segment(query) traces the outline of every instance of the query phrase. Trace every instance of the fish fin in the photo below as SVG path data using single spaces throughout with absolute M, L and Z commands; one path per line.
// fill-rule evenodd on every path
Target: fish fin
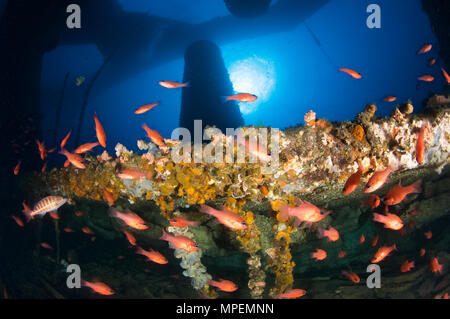
M 422 186 L 421 188 L 422 180 L 423 179 L 419 179 L 419 180 L 415 182 L 411 185 L 410 186 L 414 192 L 415 193 L 421 193 L 422 191 Z
M 296 218 L 295 217 L 294 226 L 295 228 L 299 227 L 301 223 L 302 223 L 300 219 Z
M 189 82 L 185 82 L 183 86 L 184 87 L 190 87 L 190 82 L 188 81 Z
M 299 206 L 305 203 L 309 203 L 308 202 L 304 201 L 297 197 L 295 197 L 295 205 Z
M 158 239 L 162 240 L 166 240 L 168 239 L 168 235 L 163 228 L 162 232 L 162 236 Z
M 282 203 L 280 206 L 280 210 L 279 215 L 280 221 L 282 221 L 282 222 L 288 219 L 289 218 L 289 214 L 290 208 L 287 204 Z
M 201 204 L 199 210 L 200 212 L 210 215 L 212 215 L 212 207 L 209 206 L 204 204 Z
M 117 209 L 111 206 L 108 210 L 108 215 L 112 217 L 116 217 L 117 215 Z
M 223 104 L 231 100 L 229 98 L 228 96 L 220 96 L 219 98 L 221 103 Z
M 33 217 L 31 213 L 33 212 L 24 210 L 23 213 L 25 216 L 26 221 L 29 222 L 32 218 L 33 220 Z

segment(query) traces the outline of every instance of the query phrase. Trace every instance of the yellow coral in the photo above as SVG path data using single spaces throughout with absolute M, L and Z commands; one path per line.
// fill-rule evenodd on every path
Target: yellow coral
M 362 142 L 365 134 L 363 127 L 360 125 L 356 125 L 354 128 L 352 133 L 356 140 L 360 142 Z

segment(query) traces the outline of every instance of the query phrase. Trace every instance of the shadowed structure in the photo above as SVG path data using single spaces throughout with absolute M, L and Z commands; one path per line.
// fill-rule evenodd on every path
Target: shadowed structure
M 225 133 L 226 128 L 236 128 L 244 124 L 239 108 L 236 102 L 232 101 L 222 102 L 221 96 L 233 95 L 233 88 L 223 61 L 220 49 L 213 43 L 209 41 L 197 41 L 190 45 L 185 52 L 185 62 L 183 82 L 189 82 L 189 87 L 183 88 L 180 118 L 180 126 L 189 129 L 193 135 L 194 124 L 194 120 L 201 119 L 203 128 L 207 125 L 211 126 L 215 126 L 220 129 Z

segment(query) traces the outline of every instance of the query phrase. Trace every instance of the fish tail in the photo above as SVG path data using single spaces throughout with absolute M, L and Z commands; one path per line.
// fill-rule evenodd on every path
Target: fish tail
M 319 238 L 322 238 L 326 236 L 326 233 L 327 231 L 321 228 L 318 229 L 319 234 Z
M 422 180 L 423 179 L 419 179 L 419 180 L 415 182 L 411 185 L 410 184 L 411 192 L 416 193 L 421 193 L 422 191 L 422 186 L 421 188 Z
M 213 208 L 207 205 L 203 204 L 200 207 L 199 211 L 203 213 L 205 213 L 209 215 L 213 215 L 214 217 L 213 212 Z
M 201 224 L 198 222 L 194 221 L 192 222 L 191 222 L 189 226 L 196 227 L 197 227 Z
M 220 96 L 219 98 L 221 103 L 223 103 L 221 104 L 225 103 L 231 99 L 227 96 Z
M 117 217 L 118 216 L 118 212 L 116 208 L 115 210 L 115 208 L 111 206 L 108 210 L 108 212 L 109 216 L 113 217 Z
M 168 241 L 169 237 L 169 236 L 165 231 L 163 228 L 162 232 L 162 236 L 158 239 Z
M 29 222 L 32 218 L 33 220 L 32 212 L 28 210 L 24 210 L 23 212 L 25 216 L 26 221 Z
M 380 214 L 374 213 L 373 216 L 374 217 L 373 220 L 377 222 L 383 223 L 384 221 L 384 216 Z
M 185 82 L 182 87 L 190 87 L 190 82 Z
M 284 221 L 289 218 L 290 208 L 288 205 L 283 203 L 283 204 L 280 205 L 280 211 L 279 215 L 280 221 Z

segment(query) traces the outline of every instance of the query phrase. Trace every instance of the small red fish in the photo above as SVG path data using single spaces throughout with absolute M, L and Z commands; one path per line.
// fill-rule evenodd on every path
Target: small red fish
M 217 288 L 222 291 L 229 292 L 233 292 L 237 290 L 238 289 L 236 285 L 232 282 L 228 280 L 220 279 L 217 281 L 211 280 L 209 281 L 209 285 Z
M 449 75 L 444 68 L 441 68 L 442 73 L 448 85 L 449 84 L 450 86 L 450 77 Z
M 442 264 L 439 264 L 439 262 L 437 258 L 435 257 L 430 260 L 429 268 L 433 273 L 442 274 L 443 269 Z
M 359 185 L 361 176 L 364 170 L 364 168 L 361 163 L 361 161 L 358 161 L 358 168 L 357 172 L 353 173 L 347 180 L 344 186 L 342 193 L 344 195 L 352 193 L 358 186 Z
M 343 271 L 342 270 L 342 274 L 345 276 L 354 283 L 359 283 L 360 281 L 360 280 L 359 276 L 355 273 L 350 271 L 351 272 Z
M 128 241 L 132 246 L 136 246 L 136 239 L 132 234 L 125 230 L 122 230 L 126 237 Z
M 115 201 L 113 196 L 111 192 L 110 192 L 106 189 L 104 188 L 103 190 L 104 196 L 109 205 L 109 206 L 113 206 Z
M 387 102 L 393 102 L 397 100 L 397 97 L 395 96 L 386 96 L 383 100 Z
M 122 179 L 129 180 L 139 179 L 148 177 L 148 174 L 137 169 L 126 169 L 117 174 L 118 177 Z
M 379 239 L 379 235 L 378 234 L 374 236 L 371 242 L 371 246 L 374 247 L 377 245 Z
M 321 238 L 325 237 L 329 239 L 328 240 L 333 242 L 338 240 L 339 239 L 339 235 L 338 231 L 334 228 L 330 226 L 328 230 L 319 229 L 319 237 Z
M 367 206 L 373 209 L 377 208 L 380 204 L 381 200 L 380 199 L 377 195 L 373 194 L 372 193 L 371 197 L 362 203 L 362 206 Z
M 13 171 L 14 175 L 18 176 L 17 175 L 19 174 L 21 166 L 21 162 L 22 164 L 21 160 L 19 160 Z
M 188 82 L 184 83 L 180 83 L 172 81 L 160 81 L 159 84 L 160 85 L 166 88 L 170 89 L 179 88 L 188 87 L 189 85 L 189 83 Z
M 425 143 L 424 141 L 426 126 L 424 123 L 421 127 L 419 132 L 417 136 L 416 147 L 416 161 L 421 165 L 424 159 L 425 149 Z
M 52 219 L 57 220 L 61 219 L 60 218 L 58 213 L 54 211 L 50 212 L 49 211 L 49 215 L 50 215 Z
M 102 147 L 106 148 L 106 135 L 103 127 L 98 118 L 96 113 L 94 113 L 94 117 L 96 134 L 98 141 Z
M 72 233 L 75 231 L 72 229 L 67 227 L 63 229 L 64 231 L 64 232 L 68 233 Z
M 109 215 L 116 218 L 120 219 L 126 224 L 130 227 L 140 230 L 148 229 L 148 226 L 145 225 L 145 221 L 136 214 L 127 209 L 127 213 L 123 213 L 112 207 L 109 210 Z
M 99 145 L 99 143 L 97 142 L 93 143 L 87 143 L 79 146 L 73 153 L 80 154 L 87 152 L 91 150 L 95 147 Z
M 222 207 L 222 210 L 217 210 L 209 206 L 202 204 L 199 211 L 210 215 L 216 217 L 219 221 L 219 222 L 228 227 L 235 230 L 242 230 L 248 228 L 247 224 L 238 214 L 233 212 L 229 210 L 225 207 Z
M 66 150 L 67 149 L 62 149 L 59 153 L 65 156 L 66 156 L 67 159 L 71 164 L 80 169 L 85 169 L 86 167 L 87 166 L 83 163 L 84 161 L 84 160 L 80 155 L 71 153 Z
M 386 246 L 380 247 L 376 253 L 371 261 L 373 263 L 377 263 L 385 259 L 392 251 L 397 249 L 395 244 L 391 246 Z
M 84 215 L 82 211 L 79 210 L 75 212 L 75 215 L 78 217 L 82 217 Z
M 405 262 L 403 262 L 400 268 L 400 271 L 403 272 L 408 272 L 413 268 L 415 267 L 415 262 L 413 261 L 409 262 L 408 260 L 405 260 Z
M 330 210 L 325 212 L 321 210 L 316 206 L 306 201 L 303 201 L 297 198 L 296 201 L 299 206 L 291 207 L 285 204 L 280 204 L 280 213 L 279 215 L 280 221 L 284 221 L 288 218 L 292 216 L 296 218 L 296 224 L 303 222 L 307 224 L 311 224 L 320 221 L 330 214 Z
M 166 145 L 162 136 L 156 131 L 149 128 L 145 122 L 143 125 L 142 123 L 142 128 L 146 131 L 147 135 L 151 140 L 152 142 L 160 147 L 166 147 Z
M 40 246 L 46 249 L 53 249 L 52 246 L 51 247 L 48 243 L 42 242 L 44 243 L 40 243 Z
M 42 218 L 45 214 L 56 210 L 67 202 L 67 199 L 64 198 L 60 196 L 47 196 L 38 202 L 33 208 L 33 210 L 25 209 L 23 211 L 26 217 L 27 221 L 28 221 L 36 216 L 41 216 Z
M 365 242 L 365 238 L 364 234 L 362 234 L 359 240 L 359 244 L 363 244 Z
M 83 227 L 82 230 L 83 233 L 90 235 L 94 235 L 94 232 L 88 227 Z
M 237 94 L 225 97 L 226 102 L 227 101 L 231 101 L 233 100 L 241 102 L 252 102 L 256 100 L 257 100 L 257 96 L 249 93 L 239 93 Z
M 415 193 L 421 193 L 422 191 L 421 186 L 422 180 L 419 180 L 414 183 L 408 186 L 403 187 L 401 186 L 401 182 L 399 180 L 399 184 L 391 188 L 386 195 L 383 201 L 383 202 L 386 206 L 390 206 L 398 204 L 403 201 L 408 194 Z
M 139 247 L 137 247 L 136 253 L 147 257 L 150 260 L 156 263 L 161 264 L 167 264 L 168 262 L 166 258 L 160 253 L 156 251 L 153 250 L 147 251 Z
M 430 230 L 424 233 L 425 236 L 428 240 L 432 238 L 432 231 Z
M 71 130 L 72 131 L 71 129 L 62 141 L 61 140 L 60 148 L 63 149 L 67 143 L 68 140 L 71 134 Z
M 300 289 L 289 289 L 283 293 L 279 294 L 274 297 L 276 299 L 294 299 L 299 298 L 305 295 L 306 294 L 306 290 Z
M 419 56 L 419 54 L 423 54 L 429 52 L 432 48 L 432 44 L 424 44 L 421 48 L 417 53 Z
M 45 142 L 41 142 L 38 140 L 36 140 L 36 142 L 38 146 L 39 151 L 41 159 L 44 160 L 47 156 L 47 152 L 45 144 Z
M 408 227 L 411 229 L 413 229 L 415 226 L 415 222 L 412 220 L 411 219 L 408 223 Z
M 42 174 L 43 173 L 46 171 L 48 164 L 49 163 L 45 162 L 42 167 L 41 170 Z
M 19 217 L 12 215 L 12 217 L 17 224 L 18 226 L 23 227 L 24 227 L 24 223 L 23 223 L 22 219 L 19 218 Z
M 348 74 L 354 78 L 356 79 L 360 79 L 362 78 L 361 74 L 351 69 L 345 68 L 339 68 L 339 70 Z
M 327 256 L 327 252 L 321 249 L 316 249 L 316 252 L 311 253 L 310 256 L 312 259 L 316 259 L 316 261 L 320 261 L 325 259 Z
M 195 227 L 196 227 L 200 224 L 197 222 L 191 221 L 183 217 L 177 216 L 178 217 L 174 217 L 169 221 L 172 226 L 176 227 L 180 227 L 180 228 L 188 226 Z
M 434 81 L 434 77 L 430 75 L 425 75 L 418 77 L 418 79 L 419 81 L 430 82 Z
M 81 284 L 82 286 L 90 288 L 95 292 L 102 295 L 112 295 L 115 293 L 109 286 L 104 283 L 100 282 L 90 282 L 83 280 L 82 279 Z
M 347 252 L 343 250 L 341 250 L 342 251 L 339 251 L 337 256 L 339 257 L 337 258 L 344 258 L 347 254 Z
M 422 258 L 425 254 L 426 252 L 426 250 L 424 248 L 421 248 L 419 253 Z
M 418 216 L 420 212 L 417 210 L 415 210 L 408 213 L 412 216 Z
M 137 114 L 142 114 L 148 111 L 159 104 L 158 102 L 155 103 L 142 106 L 137 109 L 136 109 L 134 113 Z
M 366 193 L 370 193 L 375 191 L 382 187 L 387 180 L 389 175 L 393 170 L 390 165 L 385 170 L 376 172 L 371 176 L 366 185 L 364 191 Z
M 430 67 L 431 66 L 434 65 L 436 61 L 436 59 L 435 58 L 431 58 L 428 63 Z
M 394 230 L 398 230 L 402 228 L 403 227 L 403 223 L 400 217 L 394 214 L 387 213 L 386 215 L 383 215 L 375 213 L 372 215 L 374 216 L 373 220 L 377 222 L 383 223 L 385 228 L 393 229 Z
M 180 249 L 191 252 L 199 250 L 199 247 L 193 240 L 186 236 L 180 235 L 174 236 L 167 234 L 163 229 L 163 233 L 160 239 L 163 240 L 170 242 L 174 247 Z

